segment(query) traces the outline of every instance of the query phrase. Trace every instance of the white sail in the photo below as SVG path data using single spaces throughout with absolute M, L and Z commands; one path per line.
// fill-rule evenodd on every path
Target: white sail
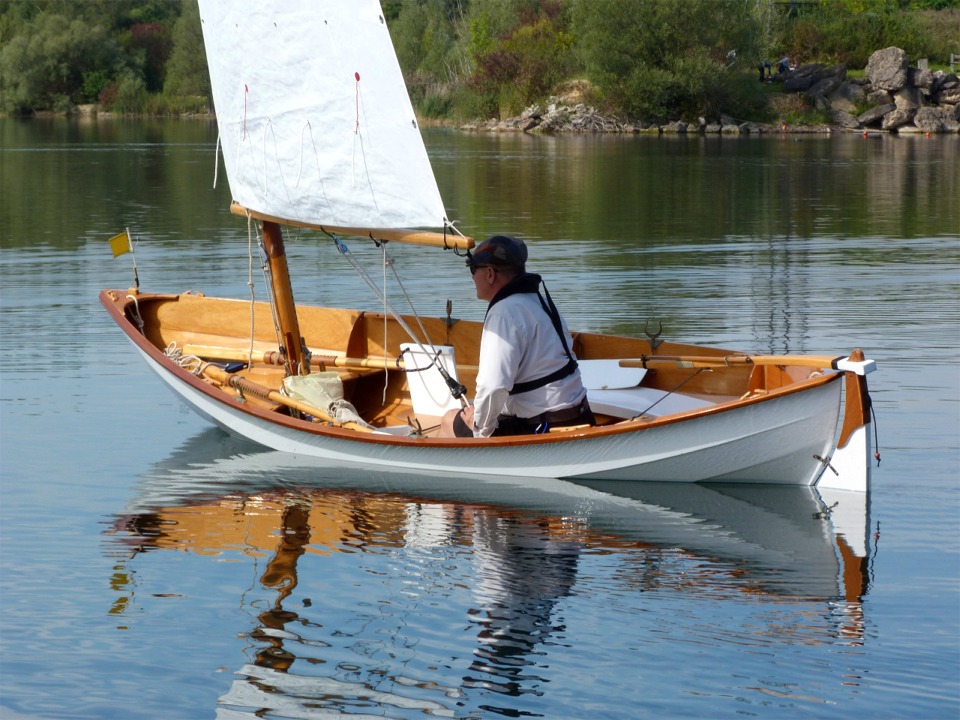
M 372 228 L 440 228 L 446 216 L 378 0 L 200 0 L 201 19 L 224 160 L 233 199 L 248 209 L 287 220 L 341 227 Z

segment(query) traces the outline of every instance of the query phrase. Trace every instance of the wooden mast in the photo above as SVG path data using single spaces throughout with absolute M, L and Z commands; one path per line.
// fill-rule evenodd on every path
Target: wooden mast
M 310 373 L 309 362 L 305 362 L 304 354 L 283 239 L 280 226 L 276 222 L 262 221 L 262 230 L 264 247 L 269 263 L 274 304 L 280 329 L 283 347 L 286 353 L 287 373 L 294 375 L 305 375 Z

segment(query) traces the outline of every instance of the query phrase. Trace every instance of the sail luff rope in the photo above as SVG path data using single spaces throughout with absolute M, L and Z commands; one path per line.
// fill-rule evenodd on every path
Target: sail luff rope
M 215 166 L 214 171 L 213 187 L 215 190 L 217 186 L 218 178 L 219 162 L 218 162 L 221 145 L 221 136 L 218 124 L 218 132 L 217 139 L 215 147 L 215 151 L 214 162 Z

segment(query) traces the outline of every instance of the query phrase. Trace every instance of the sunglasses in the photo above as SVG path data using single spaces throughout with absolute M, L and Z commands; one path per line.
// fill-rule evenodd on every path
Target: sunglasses
M 497 268 L 495 266 L 489 265 L 476 264 L 469 262 L 467 264 L 470 270 L 471 276 L 475 275 L 478 270 L 486 268 L 493 268 L 496 272 Z

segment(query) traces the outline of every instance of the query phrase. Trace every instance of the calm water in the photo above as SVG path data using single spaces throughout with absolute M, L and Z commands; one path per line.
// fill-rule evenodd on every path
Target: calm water
M 860 516 L 825 519 L 819 497 L 803 489 L 579 485 L 508 478 L 478 482 L 317 469 L 229 438 L 184 409 L 139 360 L 96 303 L 98 289 L 131 284 L 130 255 L 113 260 L 105 240 L 127 225 L 141 239 L 136 255 L 144 288 L 247 296 L 247 227 L 229 214 L 225 177 L 213 189 L 215 129 L 205 122 L 0 122 L 0 718 L 9 719 L 437 717 L 635 718 L 639 717 L 956 718 L 960 710 L 960 147 L 956 138 L 556 138 L 427 134 L 443 198 L 468 234 L 523 234 L 559 305 L 576 328 L 636 334 L 661 320 L 667 337 L 765 352 L 843 352 L 860 345 L 881 367 L 871 378 L 882 461 Z M 461 261 L 450 254 L 389 248 L 420 312 L 440 315 L 449 297 L 459 318 L 483 316 Z M 298 300 L 378 307 L 326 240 L 306 235 L 291 242 Z M 378 254 L 355 242 L 351 247 L 377 273 Z M 867 555 L 862 563 L 844 562 L 848 546 Z

